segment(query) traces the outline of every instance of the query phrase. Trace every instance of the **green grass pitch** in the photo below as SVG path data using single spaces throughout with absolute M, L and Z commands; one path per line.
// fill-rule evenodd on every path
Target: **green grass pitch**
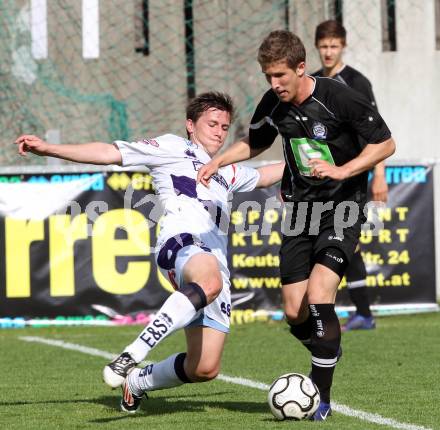
M 357 430 L 397 428 L 405 430 L 440 429 L 440 313 L 378 318 L 376 330 L 344 333 L 342 342 L 344 354 L 336 369 L 333 392 L 333 399 L 340 408 L 326 423 L 300 422 L 278 422 L 271 416 L 266 400 L 267 391 L 221 380 L 200 384 L 188 384 L 175 389 L 152 392 L 137 415 L 129 415 L 118 412 L 119 390 L 112 391 L 101 381 L 101 372 L 108 359 L 81 352 L 35 342 L 24 341 L 21 337 L 30 336 L 67 342 L 116 354 L 139 333 L 141 326 L 117 327 L 84 327 L 5 329 L 0 331 L 0 428 L 5 430 L 42 429 L 112 429 L 125 430 L 145 429 L 204 429 L 307 429 L 316 428 Z M 309 370 L 309 357 L 306 350 L 292 339 L 284 323 L 274 322 L 233 326 L 225 350 L 221 374 L 269 384 L 281 374 L 293 371 L 307 374 Z M 171 353 L 185 350 L 184 333 L 178 332 L 166 339 L 148 358 L 154 361 L 162 359 Z

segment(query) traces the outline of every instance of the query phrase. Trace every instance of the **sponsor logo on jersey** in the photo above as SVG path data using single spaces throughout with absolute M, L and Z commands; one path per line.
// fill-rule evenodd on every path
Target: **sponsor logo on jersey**
M 319 122 L 314 122 L 312 127 L 312 131 L 315 138 L 320 139 L 326 139 L 327 135 L 327 130 L 326 126 Z
M 335 164 L 329 147 L 325 140 L 317 139 L 312 139 L 303 137 L 305 138 L 290 138 L 290 144 L 299 172 L 304 176 L 311 176 L 311 168 L 309 164 L 309 160 L 316 158 L 324 160 L 333 165 Z
M 144 142 L 146 144 L 150 145 L 154 147 L 159 147 L 159 145 L 157 141 L 153 139 L 143 139 L 142 142 Z

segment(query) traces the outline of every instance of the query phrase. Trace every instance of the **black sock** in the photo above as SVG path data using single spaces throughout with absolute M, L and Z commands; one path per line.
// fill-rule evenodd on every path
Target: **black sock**
M 207 305 L 207 298 L 205 292 L 197 283 L 192 282 L 183 285 L 177 290 L 186 296 L 193 305 L 196 311 L 197 311 L 203 308 Z
M 348 292 L 350 299 L 356 307 L 356 313 L 357 313 L 365 317 L 371 317 L 370 305 L 367 288 L 365 283 L 367 274 L 365 265 L 360 251 L 354 253 L 349 265 L 346 270 L 345 274 L 348 286 Z
M 370 308 L 370 304 L 368 295 L 367 286 L 362 286 L 353 288 L 348 287 L 348 292 L 351 300 L 356 307 L 356 313 L 357 313 L 365 317 L 370 317 L 372 316 Z
M 176 356 L 174 365 L 174 369 L 176 374 L 180 380 L 184 383 L 191 383 L 192 381 L 188 378 L 184 369 L 184 361 L 186 357 L 187 353 L 181 353 Z
M 311 352 L 312 354 L 312 379 L 319 389 L 322 402 L 330 403 L 330 391 L 332 384 L 334 370 L 337 362 L 337 356 L 340 345 L 341 337 L 341 333 L 339 321 L 335 311 L 335 304 L 310 304 L 309 307 L 312 320 Z
M 311 336 L 312 328 L 312 321 L 311 317 L 310 312 L 306 320 L 298 324 L 294 324 L 293 322 L 287 321 L 290 327 L 290 333 L 295 337 L 310 351 Z
M 367 274 L 366 268 L 360 251 L 354 253 L 350 262 L 350 263 L 346 269 L 345 274 L 348 283 L 365 281 Z

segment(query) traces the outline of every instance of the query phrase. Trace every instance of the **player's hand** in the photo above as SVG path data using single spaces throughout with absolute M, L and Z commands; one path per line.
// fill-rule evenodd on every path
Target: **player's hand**
M 202 183 L 204 186 L 209 187 L 210 178 L 215 174 L 218 172 L 219 168 L 218 162 L 214 161 L 216 160 L 211 160 L 210 162 L 204 165 L 202 165 L 198 171 L 197 178 L 197 183 Z
M 372 201 L 379 201 L 385 203 L 387 202 L 388 196 L 388 187 L 385 176 L 373 174 L 373 178 L 371 184 Z
M 336 180 L 342 180 L 346 178 L 346 172 L 342 166 L 336 166 L 327 162 L 327 161 L 320 159 L 311 159 L 309 162 L 309 166 L 311 169 L 311 175 L 319 179 L 323 179 L 328 178 Z
M 23 135 L 16 139 L 15 144 L 18 145 L 18 151 L 20 155 L 25 156 L 27 152 L 31 152 L 38 155 L 44 155 L 47 147 L 49 144 L 38 137 L 33 135 Z

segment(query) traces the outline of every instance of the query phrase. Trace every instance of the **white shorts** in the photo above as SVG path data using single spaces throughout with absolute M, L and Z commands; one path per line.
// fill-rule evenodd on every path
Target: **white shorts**
M 171 284 L 178 290 L 183 281 L 182 277 L 184 266 L 193 255 L 204 253 L 215 255 L 204 244 L 196 240 L 189 234 L 185 234 L 176 239 L 172 238 L 164 243 L 160 249 L 157 259 L 158 266 L 166 278 L 170 280 Z M 219 266 L 223 282 L 222 290 L 216 299 L 211 303 L 198 311 L 194 318 L 186 327 L 205 326 L 218 330 L 225 333 L 229 332 L 231 308 L 231 302 L 229 272 L 219 261 Z

